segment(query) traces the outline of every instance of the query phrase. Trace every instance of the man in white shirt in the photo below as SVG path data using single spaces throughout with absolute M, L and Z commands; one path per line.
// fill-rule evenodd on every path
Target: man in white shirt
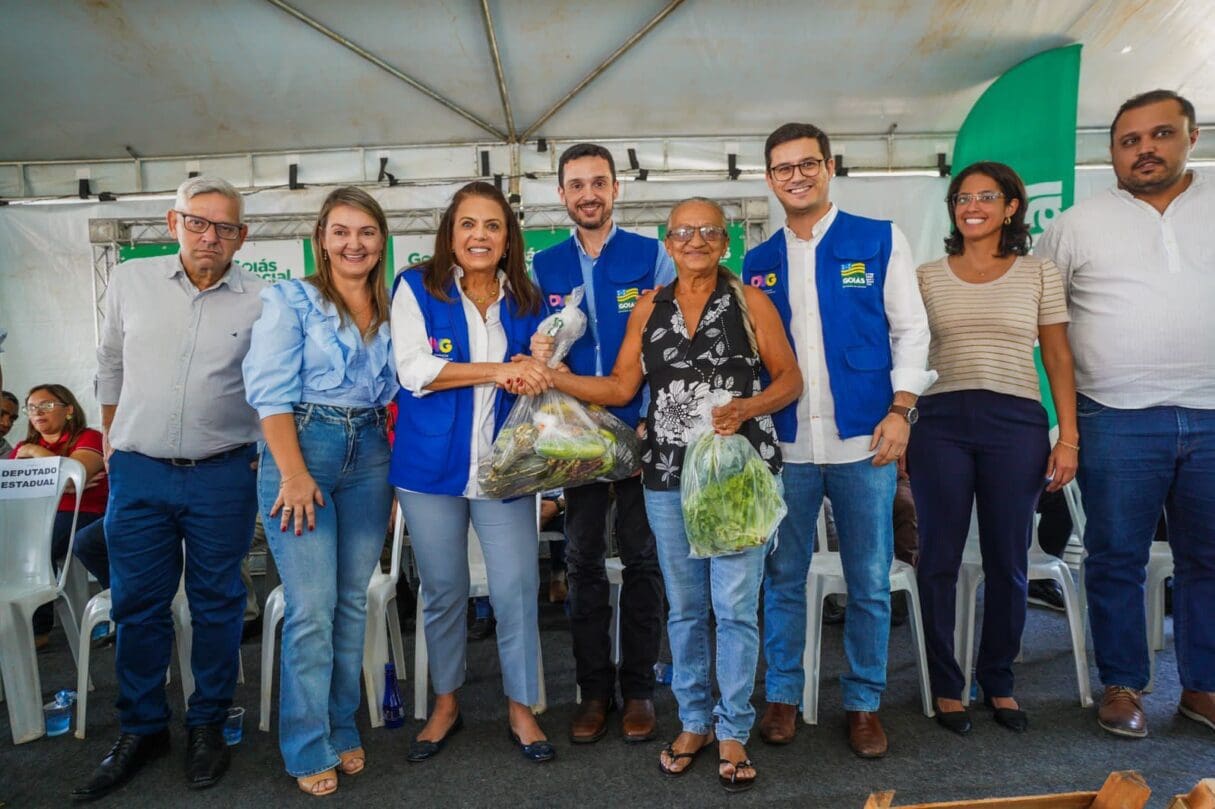
M 1053 258 L 1062 273 L 1072 319 L 1069 334 L 1075 360 L 1081 449 L 1078 480 L 1087 513 L 1085 577 L 1096 659 L 1104 691 L 1098 713 L 1099 726 L 1115 735 L 1142 739 L 1148 732 L 1140 694 L 1151 678 L 1144 605 L 1145 568 L 1159 515 L 1164 511 L 1174 559 L 1174 630 L 1182 692 L 1179 713 L 1215 730 L 1215 626 L 1208 614 L 1215 598 L 1215 281 L 1215 185 L 1185 166 L 1199 134 L 1193 104 L 1171 91 L 1157 89 L 1124 102 L 1111 125 L 1111 158 L 1119 185 L 1064 212 L 1041 240 L 1035 252 Z
M 806 581 L 823 494 L 831 499 L 839 534 L 840 552 L 849 596 L 844 635 L 848 669 L 841 679 L 851 747 L 862 758 L 885 756 L 888 741 L 876 714 L 885 685 L 890 612 L 889 573 L 893 555 L 892 505 L 896 488 L 896 462 L 907 445 L 918 396 L 936 377 L 926 369 L 930 334 L 908 243 L 896 225 L 843 213 L 830 203 L 828 192 L 835 168 L 827 135 L 811 124 L 789 123 L 772 132 L 765 145 L 768 184 L 786 212 L 786 227 L 746 255 L 742 279 L 769 294 L 786 324 L 806 386 L 800 400 L 774 415 L 785 464 L 782 474 L 789 513 L 780 528 L 779 543 L 766 562 L 764 589 L 764 641 L 767 708 L 760 723 L 760 737 L 772 745 L 792 742 L 806 675 L 802 665 L 806 631 Z

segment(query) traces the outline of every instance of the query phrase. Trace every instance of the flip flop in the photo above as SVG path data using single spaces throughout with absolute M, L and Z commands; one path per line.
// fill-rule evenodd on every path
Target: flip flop
M 753 777 L 740 780 L 737 778 L 738 772 L 741 768 L 754 768 L 754 764 L 749 758 L 736 762 L 722 757 L 719 761 L 719 766 L 723 764 L 731 765 L 735 770 L 727 777 L 719 772 L 718 777 L 723 789 L 728 792 L 733 793 L 745 791 L 751 788 L 758 776 L 758 771 Z
M 345 775 L 353 775 L 359 773 L 365 768 L 366 756 L 364 749 L 360 747 L 339 754 L 341 772 Z
M 680 753 L 674 752 L 673 743 L 668 743 L 663 750 L 674 764 L 682 759 L 689 759 L 689 763 L 679 770 L 669 769 L 663 762 L 660 754 L 658 761 L 659 769 L 665 777 L 672 778 L 681 777 L 691 769 L 697 756 L 705 749 L 717 741 L 711 732 L 708 739 L 698 748 L 691 751 Z
M 334 768 L 326 771 L 309 776 L 297 778 L 297 784 L 302 791 L 312 796 L 320 797 L 332 794 L 337 791 L 337 773 Z M 331 781 L 333 785 L 327 788 L 322 786 L 327 781 Z

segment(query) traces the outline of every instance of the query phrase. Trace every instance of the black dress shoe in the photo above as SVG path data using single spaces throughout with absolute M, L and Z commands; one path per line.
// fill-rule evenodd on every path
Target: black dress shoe
M 508 724 L 508 735 L 511 740 L 521 751 L 523 756 L 530 761 L 537 763 L 543 763 L 555 759 L 556 755 L 555 749 L 548 740 L 539 740 L 525 745 L 519 737 Z
M 822 622 L 826 625 L 839 625 L 845 623 L 845 607 L 841 602 L 839 596 L 833 594 L 826 597 L 824 601 L 822 615 Z
M 972 722 L 969 712 L 965 709 L 958 711 L 944 712 L 937 709 L 934 717 L 937 723 L 943 727 L 959 735 L 966 736 L 972 729 Z
M 467 634 L 469 639 L 474 640 L 483 640 L 494 634 L 496 626 L 496 619 L 492 617 L 475 618 L 468 630 Z
M 167 728 L 149 735 L 122 734 L 96 769 L 87 783 L 73 790 L 71 796 L 74 802 L 83 802 L 99 799 L 125 784 L 143 765 L 166 754 L 170 747 L 170 735 Z
M 456 718 L 443 737 L 437 741 L 415 739 L 410 742 L 407 755 L 407 761 L 411 763 L 419 763 L 435 757 L 440 752 L 451 737 L 463 728 L 462 714 L 457 714 Z
M 1018 709 L 1012 709 L 996 707 L 990 698 L 985 698 L 985 704 L 994 711 L 994 720 L 1002 726 L 1016 733 L 1024 733 L 1028 728 L 1028 717 L 1025 711 Z
M 230 765 L 230 752 L 222 733 L 223 723 L 214 724 L 190 727 L 186 763 L 187 775 L 190 787 L 194 789 L 203 789 L 216 785 Z

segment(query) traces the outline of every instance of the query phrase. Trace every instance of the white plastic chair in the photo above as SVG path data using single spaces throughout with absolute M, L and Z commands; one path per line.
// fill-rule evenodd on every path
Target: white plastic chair
M 1164 616 L 1165 608 L 1165 581 L 1174 574 L 1174 559 L 1170 543 L 1153 541 L 1151 545 L 1145 585 L 1146 628 L 1149 657 L 1149 681 L 1143 690 L 1146 694 L 1154 689 L 1155 665 L 1155 652 L 1165 648 Z M 1063 490 L 1073 524 L 1073 530 L 1083 541 L 1087 520 L 1082 498 L 1078 484 L 1074 479 Z M 1080 569 L 1080 597 L 1087 626 L 1087 590 L 1085 580 L 1085 563 L 1082 559 Z
M 1082 708 L 1093 705 L 1087 657 L 1083 609 L 1077 587 L 1070 570 L 1062 560 L 1043 551 L 1039 542 L 1037 524 L 1039 519 L 1035 516 L 1032 532 L 1032 540 L 1028 555 L 1028 580 L 1052 580 L 1059 584 L 1063 593 L 1073 652 L 1079 697 Z M 965 706 L 970 704 L 972 668 L 975 654 L 975 632 L 977 605 L 977 587 L 984 579 L 976 508 L 972 507 L 971 525 L 958 576 L 954 639 L 955 657 L 963 673 L 964 683 L 961 700 Z
M 112 599 L 110 590 L 106 589 L 91 598 L 83 611 L 79 633 L 78 646 L 80 650 L 78 665 L 76 719 L 75 737 L 79 739 L 85 739 L 88 694 L 93 688 L 89 675 L 92 631 L 97 625 L 111 620 Z M 183 575 L 171 606 L 184 700 L 187 704 L 195 686 L 191 665 L 192 637 L 192 626 Z M 238 648 L 238 683 L 244 683 L 243 658 Z M 167 671 L 166 683 L 172 678 Z
M 805 683 L 803 697 L 803 720 L 808 724 L 817 725 L 820 672 L 823 602 L 828 595 L 847 593 L 840 553 L 827 550 L 825 513 L 820 509 L 816 542 L 807 579 L 807 630 L 803 664 L 805 672 Z M 901 591 L 907 592 L 909 612 L 909 624 L 915 649 L 924 716 L 930 717 L 934 715 L 928 672 L 920 603 L 914 567 L 895 558 L 890 569 L 890 593 Z
M 424 720 L 428 715 L 428 695 L 429 681 L 428 652 L 424 628 L 424 600 L 420 585 L 416 601 L 414 713 L 415 719 Z M 470 587 L 469 598 L 485 597 L 489 595 L 488 578 L 483 555 L 476 533 L 470 522 L 468 534 L 468 552 Z M 542 714 L 547 707 L 542 651 L 538 626 L 536 626 L 539 685 L 538 702 L 531 707 L 536 714 Z M 540 541 L 540 533 L 537 526 L 537 540 Z M 537 523 L 539 518 L 537 508 Z
M 395 602 L 404 536 L 404 518 L 397 503 L 390 559 L 390 570 L 384 573 L 377 564 L 368 584 L 364 652 L 362 668 L 371 727 L 383 727 L 382 705 L 384 689 L 384 668 L 388 660 L 388 648 L 390 643 L 398 681 L 405 681 L 406 675 L 403 641 Z M 262 731 L 269 732 L 275 656 L 275 630 L 284 617 L 285 599 L 283 586 L 279 585 L 268 595 L 263 613 L 263 626 L 259 721 L 258 727 Z
M 78 654 L 75 610 L 68 598 L 66 585 L 73 570 L 72 555 L 76 520 L 86 475 L 83 465 L 69 458 L 0 461 L 0 481 L 30 480 L 27 473 L 39 465 L 57 475 L 55 483 L 36 496 L 26 496 L 30 487 L 0 487 L 0 663 L 0 672 L 7 698 L 7 708 L 14 745 L 31 741 L 44 735 L 43 701 L 32 627 L 32 615 L 39 606 L 53 601 L 74 659 Z M 54 521 L 60 500 L 69 482 L 74 486 L 75 496 L 71 536 L 63 567 L 57 579 L 53 571 L 51 546 Z

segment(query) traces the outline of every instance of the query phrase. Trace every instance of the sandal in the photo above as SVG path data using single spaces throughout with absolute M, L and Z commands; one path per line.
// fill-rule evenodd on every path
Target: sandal
M 337 773 L 334 768 L 326 771 L 309 776 L 297 778 L 297 783 L 300 789 L 307 794 L 318 797 L 330 795 L 337 790 Z
M 339 754 L 341 772 L 345 775 L 353 775 L 362 771 L 365 767 L 366 754 L 362 747 Z
M 692 751 L 677 753 L 673 747 L 673 742 L 666 745 L 662 752 L 667 754 L 672 763 L 677 762 L 682 759 L 689 759 L 689 763 L 680 769 L 671 769 L 662 762 L 661 754 L 658 760 L 658 766 L 663 775 L 669 778 L 680 777 L 690 770 L 696 758 L 703 750 L 716 742 L 714 735 L 710 732 L 705 742 L 699 747 Z
M 718 775 L 719 781 L 725 791 L 732 793 L 745 791 L 751 788 L 758 776 L 758 772 L 750 778 L 738 779 L 738 771 L 743 768 L 755 769 L 753 762 L 748 758 L 738 761 L 721 758 L 719 762 L 719 771 Z M 730 765 L 735 769 L 728 777 L 720 772 L 720 765 Z

